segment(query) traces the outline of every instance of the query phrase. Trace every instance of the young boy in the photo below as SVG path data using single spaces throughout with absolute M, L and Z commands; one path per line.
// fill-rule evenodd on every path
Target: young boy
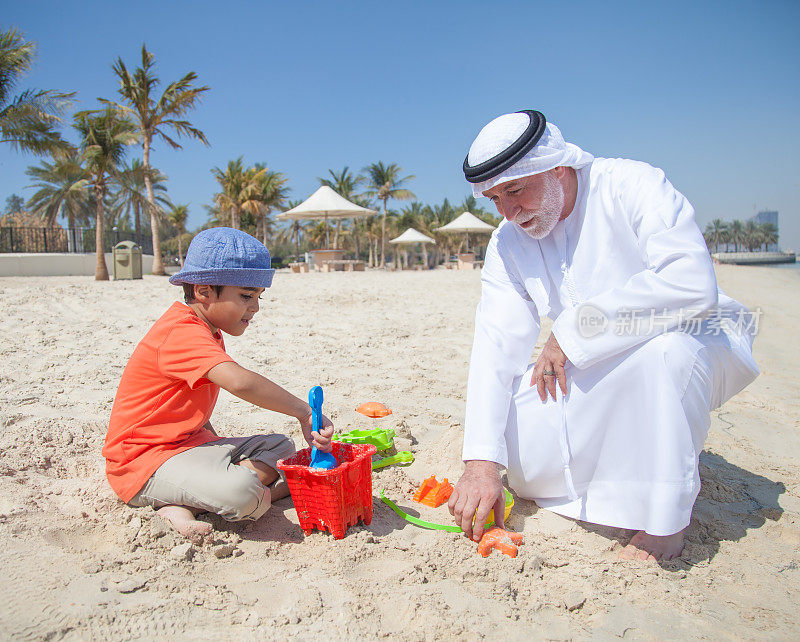
M 225 351 L 222 332 L 235 336 L 243 334 L 259 307 L 259 295 L 271 284 L 274 273 L 267 247 L 248 234 L 231 228 L 213 228 L 200 232 L 191 242 L 183 268 L 169 279 L 172 284 L 183 285 L 185 304 L 176 302 L 160 317 L 138 345 L 124 371 L 116 395 L 103 451 L 109 484 L 121 499 L 134 507 L 151 506 L 182 535 L 197 539 L 210 533 L 212 525 L 194 519 L 199 512 L 214 512 L 231 521 L 259 519 L 273 502 L 289 493 L 276 468 L 277 461 L 294 453 L 294 445 L 286 436 L 274 434 L 235 438 L 220 438 L 209 421 L 221 387 L 255 405 L 298 418 L 305 439 L 322 451 L 330 452 L 333 425 L 323 416 L 323 429 L 312 434 L 311 406 L 268 379 L 238 365 Z

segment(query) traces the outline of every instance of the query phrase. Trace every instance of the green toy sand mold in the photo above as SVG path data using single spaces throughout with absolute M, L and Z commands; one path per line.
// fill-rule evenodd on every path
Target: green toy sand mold
M 375 470 L 394 464 L 409 464 L 414 462 L 414 455 L 409 451 L 401 451 L 393 455 L 375 460 L 372 464 L 372 469 Z
M 393 429 L 357 429 L 349 432 L 334 436 L 334 440 L 339 440 L 345 443 L 356 444 L 370 444 L 375 446 L 379 451 L 388 449 L 393 446 L 393 440 L 395 433 Z

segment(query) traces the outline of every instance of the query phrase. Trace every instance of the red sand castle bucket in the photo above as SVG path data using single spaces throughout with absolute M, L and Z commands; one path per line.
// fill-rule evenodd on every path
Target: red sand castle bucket
M 302 449 L 291 457 L 278 461 L 277 467 L 284 472 L 298 516 L 300 525 L 305 534 L 309 535 L 315 528 L 328 531 L 337 539 L 343 538 L 347 529 L 362 520 L 364 524 L 370 524 L 373 510 L 372 497 L 372 477 L 371 458 L 377 448 L 369 444 L 348 444 L 334 441 L 332 453 L 339 463 L 336 468 L 329 470 L 309 468 L 311 453 L 311 448 Z

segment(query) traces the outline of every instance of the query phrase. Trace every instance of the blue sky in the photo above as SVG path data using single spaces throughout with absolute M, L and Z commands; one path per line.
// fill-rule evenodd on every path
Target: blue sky
M 143 41 L 156 56 L 161 79 L 170 82 L 192 69 L 211 90 L 190 119 L 208 135 L 210 148 L 189 140 L 180 152 L 157 144 L 151 161 L 169 176 L 169 195 L 175 203 L 190 203 L 190 228 L 200 225 L 217 186 L 209 170 L 242 155 L 247 163 L 262 162 L 290 177 L 291 198 L 306 198 L 329 169 L 358 169 L 374 161 L 395 162 L 416 178 L 408 185 L 422 202 L 461 201 L 469 192 L 459 167 L 472 139 L 483 124 L 500 113 L 526 108 L 540 109 L 572 141 L 596 155 L 635 158 L 659 166 L 695 206 L 701 227 L 713 218 L 748 218 L 758 209 L 779 209 L 782 246 L 800 250 L 800 82 L 800 3 L 793 1 L 735 2 L 301 2 L 57 2 L 0 0 L 0 27 L 16 26 L 39 45 L 37 64 L 20 86 L 78 91 L 79 109 L 95 107 L 97 97 L 116 98 L 116 83 L 110 66 L 119 55 L 131 67 L 136 65 Z M 37 159 L 0 147 L 0 206 L 13 191 L 29 197 L 25 168 Z

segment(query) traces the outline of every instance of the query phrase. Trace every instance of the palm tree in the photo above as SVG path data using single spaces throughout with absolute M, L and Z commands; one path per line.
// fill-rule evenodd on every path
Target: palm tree
M 364 207 L 368 207 L 366 203 L 355 193 L 365 181 L 364 175 L 355 175 L 351 173 L 346 165 L 343 170 L 336 172 L 333 170 L 328 170 L 331 178 L 318 178 L 319 183 L 329 187 L 348 200 Z M 337 219 L 336 229 L 334 239 L 334 249 L 338 249 L 338 244 L 342 219 Z M 356 253 L 358 256 L 358 239 L 356 235 Z M 353 222 L 355 227 L 357 219 L 354 217 Z
M 414 201 L 401 210 L 400 214 L 396 221 L 396 229 L 398 233 L 402 233 L 407 229 L 412 227 L 424 233 L 423 230 L 426 226 L 425 216 L 426 212 L 426 206 L 419 202 Z M 427 248 L 425 243 L 420 243 L 423 256 L 423 262 L 426 268 L 428 267 L 428 257 Z M 406 257 L 407 264 L 407 251 L 403 250 Z
M 29 166 L 25 173 L 33 180 L 31 187 L 38 189 L 27 203 L 28 210 L 44 219 L 48 225 L 54 225 L 60 215 L 68 220 L 68 229 L 74 228 L 76 219 L 85 224 L 89 201 L 89 195 L 84 171 L 77 153 L 74 149 L 72 153 L 55 158 L 52 162 L 43 161 L 37 166 Z M 69 245 L 71 250 L 72 240 L 69 236 Z
M 62 116 L 73 101 L 74 92 L 64 93 L 51 90 L 28 89 L 12 97 L 12 93 L 23 74 L 31 69 L 36 45 L 32 42 L 25 42 L 23 36 L 15 30 L 6 31 L 0 31 L 0 143 L 9 143 L 14 150 L 38 155 L 49 154 L 56 155 L 70 152 L 71 145 L 62 139 L 55 127 L 62 122 Z
M 446 197 L 440 205 L 435 205 L 431 207 L 427 207 L 424 211 L 427 221 L 426 229 L 421 231 L 431 232 L 436 241 L 436 263 L 442 256 L 447 260 L 452 253 L 453 236 L 445 233 L 439 232 L 438 229 L 450 222 L 456 217 L 457 210 L 450 203 Z M 459 247 L 461 242 L 459 239 Z
M 327 224 L 323 221 L 313 221 L 306 224 L 305 233 L 306 239 L 311 243 L 317 247 L 323 247 L 327 234 Z
M 128 145 L 138 142 L 139 134 L 135 124 L 111 106 L 101 110 L 85 111 L 75 114 L 75 127 L 80 137 L 79 146 L 87 184 L 92 187 L 96 201 L 96 256 L 97 260 L 95 276 L 95 280 L 109 280 L 108 272 L 105 260 L 103 243 L 104 205 L 109 183 L 117 174 Z
M 217 210 L 216 214 L 219 221 L 225 221 L 226 214 L 229 220 L 228 225 L 237 230 L 240 225 L 240 211 L 239 196 L 243 182 L 244 168 L 241 156 L 237 159 L 230 161 L 224 170 L 218 167 L 212 168 L 211 172 L 222 190 L 213 196 Z
M 454 209 L 462 211 L 467 211 L 484 221 L 493 225 L 498 225 L 500 221 L 500 217 L 480 205 L 474 196 L 470 194 Z
M 377 222 L 377 217 L 373 216 L 365 218 L 363 227 L 368 247 L 368 266 L 373 267 L 377 264 L 378 258 L 378 250 L 377 246 L 380 239 L 380 231 L 381 229 Z
M 779 238 L 777 226 L 771 223 L 764 223 L 761 226 L 762 243 L 763 242 L 766 249 L 763 251 L 767 251 L 769 245 L 773 245 L 778 243 Z
M 748 249 L 751 252 L 760 247 L 762 243 L 762 234 L 760 225 L 754 221 L 750 220 L 745 223 L 744 238 L 744 242 Z
M 257 198 L 259 204 L 257 210 L 257 238 L 260 231 L 264 245 L 267 245 L 274 223 L 272 219 L 268 218 L 273 209 L 282 209 L 285 205 L 289 190 L 286 186 L 288 179 L 281 172 L 271 171 L 265 165 L 257 163 L 253 169 L 256 175 L 261 176 L 256 181 L 259 187 Z M 261 170 L 265 171 L 261 175 Z
M 176 227 L 178 234 L 178 251 L 180 266 L 182 269 L 184 263 L 182 247 L 182 238 L 185 233 L 185 227 L 188 216 L 188 205 L 182 204 L 178 205 L 174 205 L 169 215 L 170 222 Z
M 705 227 L 704 236 L 708 245 L 713 245 L 715 249 L 718 253 L 719 245 L 727 241 L 728 235 L 728 224 L 719 219 L 714 219 Z
M 304 233 L 306 224 L 303 220 L 291 220 L 286 224 L 279 228 L 276 239 L 278 243 L 286 242 L 287 243 L 293 243 L 295 247 L 296 259 L 299 260 L 300 252 L 300 236 Z M 303 201 L 299 200 L 290 200 L 282 206 L 288 209 L 292 209 L 298 205 Z
M 206 211 L 208 216 L 207 222 L 203 225 L 201 229 L 207 229 L 213 227 L 225 226 L 227 223 L 225 215 L 215 200 L 212 205 L 203 205 L 203 207 Z
M 237 159 L 229 162 L 227 167 L 224 171 L 219 168 L 212 168 L 212 173 L 221 187 L 221 191 L 214 196 L 215 202 L 223 213 L 227 212 L 230 218 L 230 226 L 235 229 L 240 229 L 242 212 L 247 212 L 257 217 L 261 205 L 260 201 L 262 185 L 268 170 L 264 167 L 260 168 L 244 168 L 242 156 Z
M 305 223 L 299 220 L 292 220 L 278 229 L 275 239 L 277 243 L 286 243 L 294 246 L 296 258 L 299 260 L 300 252 L 300 238 L 304 231 Z
M 112 204 L 115 216 L 133 214 L 135 234 L 137 238 L 137 242 L 141 243 L 142 228 L 141 223 L 142 214 L 149 211 L 149 202 L 145 180 L 145 175 L 149 173 L 152 189 L 159 215 L 172 205 L 167 195 L 166 176 L 157 169 L 152 168 L 148 171 L 139 159 L 132 159 L 130 166 L 124 165 L 120 168 L 115 191 L 112 196 Z
M 412 175 L 400 178 L 402 170 L 400 166 L 394 163 L 388 165 L 378 162 L 367 166 L 364 170 L 367 174 L 367 189 L 364 194 L 377 199 L 383 201 L 383 206 L 381 230 L 381 244 L 380 267 L 385 267 L 385 247 L 387 202 L 390 197 L 398 200 L 407 200 L 415 198 L 414 193 L 400 186 L 416 177 Z
M 206 86 L 198 87 L 194 85 L 197 75 L 191 71 L 178 80 L 168 84 L 157 101 L 153 95 L 161 81 L 155 74 L 155 57 L 143 44 L 141 54 L 141 66 L 130 73 L 120 57 L 112 67 L 120 82 L 119 94 L 123 104 L 104 101 L 121 109 L 134 118 L 138 127 L 143 148 L 142 164 L 146 171 L 144 178 L 148 202 L 154 255 L 153 274 L 165 275 L 161 251 L 158 218 L 159 213 L 150 175 L 150 152 L 154 137 L 159 136 L 173 149 L 180 149 L 181 145 L 171 137 L 185 136 L 199 140 L 205 144 L 209 144 L 204 134 L 184 118 L 199 102 L 202 94 L 210 89 Z
M 739 244 L 744 243 L 745 237 L 745 233 L 744 226 L 740 220 L 734 220 L 729 227 L 728 242 L 734 243 L 735 251 L 739 252 Z
M 471 193 L 455 209 L 456 214 L 460 214 L 466 211 L 471 213 L 481 220 L 496 227 L 501 222 L 502 218 L 495 213 L 482 207 Z M 486 240 L 475 240 L 481 236 L 476 234 L 472 239 L 472 243 L 467 242 L 476 251 L 481 247 L 484 252 L 488 242 L 488 235 L 482 237 Z

